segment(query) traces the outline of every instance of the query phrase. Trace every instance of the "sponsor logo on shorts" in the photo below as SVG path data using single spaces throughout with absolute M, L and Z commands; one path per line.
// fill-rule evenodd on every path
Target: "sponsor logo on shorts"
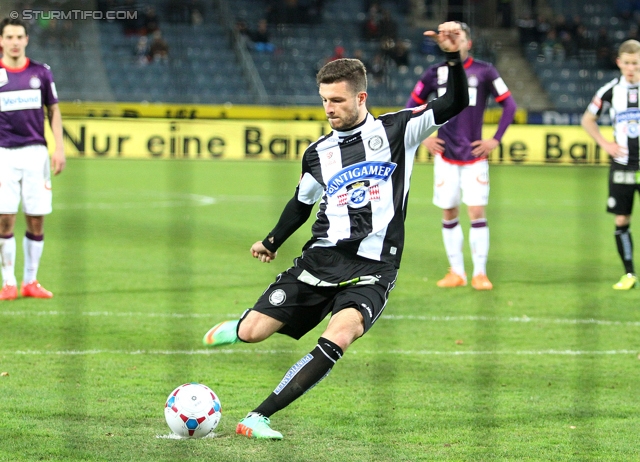
M 487 173 L 483 172 L 484 173 L 480 173 L 476 178 L 477 182 L 483 185 L 485 185 L 489 183 Z
M 277 289 L 271 293 L 269 297 L 269 301 L 272 305 L 277 306 L 281 305 L 285 302 L 286 298 L 286 293 L 281 289 Z
M 370 317 L 373 317 L 373 313 L 370 307 L 364 303 L 362 303 L 361 306 L 363 308 L 367 311 Z

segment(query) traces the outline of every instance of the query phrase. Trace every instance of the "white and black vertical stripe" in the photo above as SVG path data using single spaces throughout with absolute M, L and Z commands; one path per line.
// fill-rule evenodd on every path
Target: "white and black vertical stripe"
M 338 247 L 349 253 L 374 260 L 383 261 L 399 266 L 404 245 L 404 223 L 410 180 L 415 152 L 421 141 L 438 128 L 433 111 L 427 106 L 384 115 L 375 120 L 369 113 L 362 124 L 347 132 L 334 132 L 310 146 L 304 154 L 302 178 L 298 188 L 298 199 L 307 204 L 321 198 L 315 223 L 312 227 L 312 238 L 305 247 Z
M 635 169 L 639 168 L 638 160 L 639 156 L 639 136 L 638 129 L 636 129 L 636 136 L 628 136 L 627 143 L 628 153 L 629 151 L 628 167 Z M 627 108 L 638 108 L 638 86 L 632 86 L 627 89 Z M 636 127 L 640 127 L 640 119 L 636 123 Z

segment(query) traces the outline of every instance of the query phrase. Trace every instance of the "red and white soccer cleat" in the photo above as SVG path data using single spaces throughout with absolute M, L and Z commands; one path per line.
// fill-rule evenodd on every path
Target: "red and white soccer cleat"
M 21 288 L 21 295 L 24 297 L 28 297 L 48 299 L 53 297 L 53 293 L 43 288 L 36 280 L 26 284 L 23 281 Z
M 17 287 L 18 286 L 14 285 L 5 284 L 2 288 L 0 292 L 0 300 L 15 300 L 17 297 Z

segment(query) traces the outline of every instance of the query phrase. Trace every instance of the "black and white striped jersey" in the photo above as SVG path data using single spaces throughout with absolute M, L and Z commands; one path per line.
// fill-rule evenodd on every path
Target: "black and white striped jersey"
M 633 169 L 639 169 L 639 157 L 640 145 L 639 141 L 640 131 L 639 84 L 630 84 L 624 77 L 620 76 L 601 87 L 596 93 L 587 109 L 592 114 L 599 116 L 604 112 L 608 110 L 614 129 L 615 142 L 619 145 L 628 149 L 628 156 L 614 157 L 612 161 Z
M 424 107 L 384 115 L 376 120 L 370 113 L 361 125 L 347 132 L 334 132 L 309 147 L 304 156 L 302 177 L 297 191 L 298 201 L 308 204 L 314 204 L 320 199 L 319 213 L 312 229 L 313 238 L 306 247 L 337 247 L 371 260 L 385 261 L 399 265 L 404 241 L 404 222 L 411 175 L 415 153 L 421 141 L 438 128 L 434 120 L 433 111 Z
M 262 243 L 272 253 L 297 229 L 308 219 L 316 202 L 320 201 L 319 210 L 312 228 L 312 237 L 304 248 L 316 247 L 337 248 L 347 254 L 376 261 L 387 262 L 399 267 L 404 244 L 404 226 L 410 182 L 415 155 L 420 143 L 445 122 L 468 106 L 468 85 L 458 52 L 446 54 L 451 71 L 446 93 L 424 105 L 387 114 L 374 118 L 369 112 L 361 123 L 347 131 L 333 131 L 308 147 L 303 156 L 301 177 L 294 196 L 285 207 L 277 225 Z

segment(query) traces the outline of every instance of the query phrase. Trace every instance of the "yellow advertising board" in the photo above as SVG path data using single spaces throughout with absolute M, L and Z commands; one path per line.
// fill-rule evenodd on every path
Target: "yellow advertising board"
M 115 117 L 138 118 L 193 119 L 268 120 L 313 120 L 322 121 L 327 119 L 318 97 L 318 105 L 312 106 L 267 106 L 226 104 L 221 105 L 124 102 L 59 102 L 63 118 L 71 117 L 75 118 L 82 117 L 107 118 Z M 488 108 L 484 114 L 484 123 L 498 123 L 502 110 L 501 108 Z M 370 107 L 372 114 L 378 115 L 399 110 L 401 107 Z M 520 108 L 516 111 L 515 120 L 517 124 L 527 123 L 527 111 Z
M 63 122 L 66 154 L 70 157 L 105 158 L 190 159 L 221 160 L 225 159 L 292 160 L 300 159 L 307 146 L 331 130 L 326 121 L 189 120 L 177 119 L 83 118 L 66 118 Z M 508 130 L 499 147 L 490 154 L 491 163 L 512 164 L 608 164 L 608 157 L 579 126 L 540 126 L 512 125 Z M 422 146 L 417 155 L 418 162 L 430 162 L 431 158 Z M 489 138 L 495 133 L 496 125 L 487 125 L 484 130 L 484 137 Z M 602 127 L 605 137 L 611 138 L 611 127 Z M 51 134 L 48 130 L 48 139 L 51 147 Z

